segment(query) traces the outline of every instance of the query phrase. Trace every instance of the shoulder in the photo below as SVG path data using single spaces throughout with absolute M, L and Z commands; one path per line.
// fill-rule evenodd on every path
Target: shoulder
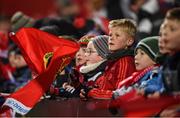
M 132 56 L 125 56 L 123 57 L 118 59 L 116 62 L 117 63 L 131 64 L 134 63 L 134 57 Z

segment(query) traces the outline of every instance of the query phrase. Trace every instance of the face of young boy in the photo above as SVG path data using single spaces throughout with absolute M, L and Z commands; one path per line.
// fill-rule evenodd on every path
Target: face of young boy
M 121 28 L 117 27 L 114 27 L 110 28 L 109 37 L 110 35 L 110 37 L 108 41 L 109 48 L 111 52 L 114 52 L 115 51 L 124 49 L 131 45 L 130 43 L 129 43 L 131 39 L 127 35 Z
M 166 19 L 162 25 L 161 29 L 160 30 L 160 37 L 161 45 L 164 45 L 164 48 L 167 50 L 175 51 L 179 51 L 180 49 L 180 45 L 179 47 L 180 43 L 180 21 L 174 20 L 172 20 Z M 161 50 L 160 50 L 161 52 L 163 51 Z
M 12 67 L 16 67 L 15 56 L 15 54 L 14 53 L 10 53 L 8 58 L 9 60 L 9 62 Z
M 15 55 L 16 68 L 19 68 L 27 66 L 27 64 L 22 55 L 18 54 Z
M 86 63 L 85 54 L 86 47 L 81 47 L 77 53 L 76 54 L 76 66 L 82 65 Z
M 103 60 L 104 59 L 100 56 L 99 55 L 94 47 L 93 43 L 92 42 L 91 40 L 88 44 L 85 55 L 86 57 L 86 64 L 88 65 L 93 64 L 99 62 Z
M 155 63 L 143 50 L 139 49 L 137 49 L 135 57 L 135 62 L 136 70 L 138 71 L 146 68 L 155 64 Z
M 165 44 L 164 39 L 163 41 L 161 37 L 160 37 L 158 42 L 159 48 L 160 53 L 163 54 L 167 54 L 171 53 L 171 50 L 170 50 L 165 47 Z

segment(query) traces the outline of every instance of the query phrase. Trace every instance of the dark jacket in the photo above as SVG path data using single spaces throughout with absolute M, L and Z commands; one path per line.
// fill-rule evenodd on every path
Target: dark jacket
M 163 65 L 163 78 L 165 85 L 165 89 L 166 87 L 167 92 L 175 92 L 180 91 L 180 79 L 179 81 L 180 75 L 180 52 L 173 55 L 174 56 L 169 56 Z

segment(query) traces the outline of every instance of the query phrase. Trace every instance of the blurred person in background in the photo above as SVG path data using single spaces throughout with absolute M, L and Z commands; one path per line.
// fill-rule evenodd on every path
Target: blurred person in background
M 69 72 L 67 77 L 55 81 L 57 85 L 53 86 L 51 86 L 50 91 L 51 95 L 54 97 L 58 96 L 68 98 L 75 97 L 79 97 L 79 93 L 81 88 L 82 88 L 83 78 L 82 74 L 80 73 L 80 69 L 85 63 L 86 65 L 85 51 L 88 43 L 91 39 L 94 36 L 85 35 L 78 41 L 80 45 L 80 49 L 79 50 L 76 54 L 75 59 L 75 64 L 71 69 L 73 70 L 69 71 Z M 59 82 L 62 81 L 64 82 Z
M 79 0 L 55 0 L 55 4 L 57 8 L 57 12 L 59 16 L 59 17 L 72 18 L 80 15 L 81 11 L 80 10 L 80 5 L 79 7 L 80 3 L 77 1 Z
M 4 33 L 8 33 L 10 31 L 11 23 L 10 25 L 10 20 L 7 16 L 1 15 L 0 16 L 0 32 Z
M 87 8 L 87 17 L 93 20 L 97 26 L 101 28 L 107 35 L 108 33 L 108 27 L 109 19 L 107 17 L 106 1 L 107 0 L 86 0 L 85 5 L 86 10 Z
M 160 32 L 160 40 L 159 45 L 161 53 L 169 55 L 168 56 L 168 57 L 163 65 L 163 77 L 167 93 L 173 94 L 174 95 L 178 95 L 180 91 L 180 80 L 179 82 L 180 74 L 180 46 L 179 48 L 180 42 L 180 38 L 179 40 L 180 34 L 180 8 L 178 7 L 179 8 L 174 8 L 168 11 L 166 15 L 165 19 L 161 27 Z M 165 117 L 169 117 L 180 116 L 180 105 L 175 105 L 169 107 L 163 111 L 161 112 L 160 116 Z
M 9 41 L 8 34 L 10 30 L 11 26 L 9 17 L 2 15 L 0 15 L 0 59 L 2 62 L 3 63 L 7 63 L 8 51 L 8 47 Z
M 12 68 L 10 72 L 10 69 L 7 73 L 8 77 L 8 80 L 3 82 L 1 90 L 1 92 L 10 93 L 14 92 L 15 91 L 26 84 L 32 77 L 31 72 L 31 71 L 27 65 L 27 64 L 24 59 L 19 49 L 15 45 L 14 48 L 10 49 L 9 52 L 8 57 L 9 59 L 9 63 Z

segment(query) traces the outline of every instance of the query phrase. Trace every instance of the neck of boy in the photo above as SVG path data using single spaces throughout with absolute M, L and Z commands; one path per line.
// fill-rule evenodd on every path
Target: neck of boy
M 134 50 L 130 49 L 124 49 L 122 50 L 118 50 L 112 53 L 109 53 L 107 57 L 108 60 L 115 60 L 125 56 L 134 56 Z

